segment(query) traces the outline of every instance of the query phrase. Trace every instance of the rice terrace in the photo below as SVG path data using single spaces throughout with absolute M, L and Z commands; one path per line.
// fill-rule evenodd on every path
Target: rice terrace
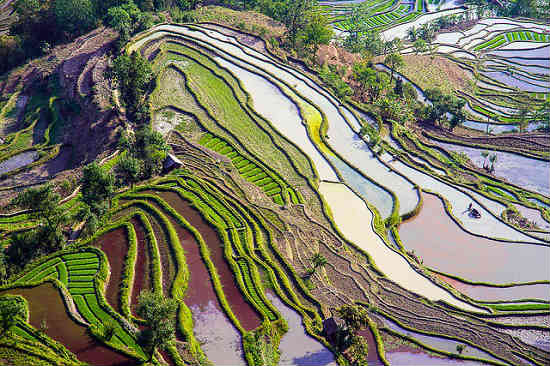
M 550 3 L 539 0 L 0 0 L 0 365 L 103 366 L 160 365 L 270 366 L 407 366 L 542 366 L 550 364 Z

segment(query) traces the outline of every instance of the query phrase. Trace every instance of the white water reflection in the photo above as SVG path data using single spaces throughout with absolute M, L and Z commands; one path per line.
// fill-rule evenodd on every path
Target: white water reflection
M 268 292 L 266 296 L 271 303 L 278 309 L 288 325 L 288 330 L 281 339 L 280 348 L 280 357 L 279 366 L 337 366 L 333 353 L 318 341 L 306 333 L 300 315 L 294 310 L 286 305 L 277 297 Z
M 247 364 L 244 359 L 240 333 L 237 330 L 230 322 L 224 313 L 215 305 L 214 301 L 209 301 L 207 307 L 191 306 L 190 309 L 192 314 L 194 325 L 193 329 L 196 337 L 201 344 L 201 348 L 211 362 L 215 365 L 223 365 L 246 366 Z

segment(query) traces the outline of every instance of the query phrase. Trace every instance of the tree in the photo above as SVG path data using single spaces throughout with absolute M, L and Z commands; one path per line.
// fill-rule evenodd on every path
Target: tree
M 413 44 L 413 48 L 416 54 L 423 53 L 427 51 L 428 51 L 428 47 L 427 42 L 423 39 L 416 39 Z
M 493 172 L 494 172 L 495 168 L 494 167 L 495 162 L 497 161 L 497 157 L 496 153 L 494 153 L 489 156 L 489 160 L 491 164 L 490 171 Z
M 10 245 L 5 251 L 5 258 L 8 263 L 16 266 L 16 268 L 22 268 L 31 260 L 36 256 L 38 247 L 38 242 L 36 233 L 33 231 L 25 231 L 27 232 L 15 233 L 10 236 Z
M 55 193 L 51 184 L 47 184 L 36 188 L 30 188 L 18 195 L 12 202 L 12 204 L 31 211 L 29 214 L 30 218 L 39 222 L 39 226 L 35 231 L 41 244 L 48 247 L 53 250 L 58 249 L 61 245 L 63 240 L 63 236 L 61 232 L 61 227 L 68 222 L 70 218 L 66 211 L 61 207 L 59 194 Z
M 175 336 L 175 318 L 178 307 L 178 304 L 176 300 L 164 297 L 161 293 L 156 293 L 149 291 L 142 291 L 139 296 L 138 301 L 137 314 L 145 321 L 147 328 L 141 332 L 140 337 L 144 344 L 148 349 L 150 353 L 150 357 L 149 361 L 152 359 L 156 349 L 163 349 L 173 344 Z
M 120 176 L 125 184 L 130 184 L 132 189 L 135 183 L 139 182 L 141 174 L 142 169 L 140 160 L 130 155 L 126 155 L 120 159 L 118 163 L 115 167 L 115 172 Z
M 432 89 L 427 89 L 425 92 L 427 98 L 432 102 L 431 106 L 426 107 L 429 120 L 435 124 L 436 124 L 449 114 L 451 114 L 450 127 L 452 129 L 465 121 L 466 117 L 463 109 L 466 103 L 466 101 L 453 95 L 446 95 L 439 89 L 436 88 Z
M 338 314 L 346 324 L 353 334 L 358 331 L 362 328 L 368 325 L 368 315 L 367 311 L 363 308 L 359 306 L 355 305 L 345 305 L 337 310 Z
M 176 0 L 177 5 L 183 10 L 187 10 L 186 11 L 195 9 L 200 2 L 199 0 Z M 243 7 L 244 9 L 244 4 Z
M 516 117 L 519 119 L 518 125 L 521 133 L 525 132 L 529 124 L 529 115 L 530 113 L 528 108 L 524 106 L 521 107 Z
M 0 298 L 0 326 L 1 330 L 0 332 L 1 336 L 17 323 L 18 319 L 23 319 L 26 315 L 26 309 L 23 301 L 10 297 L 4 296 Z
M 407 30 L 407 38 L 410 40 L 408 41 L 415 42 L 418 38 L 418 30 L 413 26 Z
M 396 53 L 391 53 L 384 59 L 384 63 L 388 64 L 391 70 L 390 84 L 393 81 L 394 71 L 396 71 L 404 65 L 403 57 L 400 54 Z
M 461 344 L 460 344 L 456 346 L 456 349 L 458 354 L 462 354 L 462 353 L 466 347 L 465 345 Z
M 142 161 L 142 169 L 141 173 L 143 178 L 149 178 L 157 174 L 159 174 L 162 168 L 162 164 L 166 157 L 169 148 L 164 137 L 158 132 L 153 130 L 148 124 L 135 133 L 135 156 Z
M 82 200 L 85 203 L 96 213 L 100 213 L 101 208 L 106 201 L 110 202 L 115 190 L 114 183 L 114 176 L 109 172 L 105 170 L 95 162 L 93 162 L 84 167 L 82 171 L 82 177 L 80 181 L 81 186 Z
M 317 54 L 318 49 L 321 44 L 328 44 L 333 37 L 333 33 L 332 29 L 329 25 L 326 16 L 321 13 L 314 13 L 311 17 L 309 22 L 304 28 L 302 37 L 303 41 L 306 45 L 311 47 L 313 56 Z
M 311 13 L 314 8 L 316 1 L 312 0 L 296 0 L 292 1 L 284 2 L 285 5 L 281 7 L 281 19 L 287 28 L 288 36 L 293 47 L 295 46 L 298 35 L 305 27 L 309 22 Z
M 54 0 L 53 9 L 58 27 L 63 30 L 70 33 L 77 34 L 85 32 L 91 29 L 96 25 L 97 21 L 93 5 L 91 0 Z
M 396 84 L 394 90 L 395 95 L 400 96 L 398 97 L 403 97 L 404 95 L 403 82 L 402 78 L 396 78 Z
M 122 103 L 127 107 L 127 117 L 137 123 L 147 124 L 148 120 L 148 114 L 146 110 L 146 105 L 144 98 L 151 85 L 153 78 L 153 72 L 150 63 L 137 52 L 134 52 L 130 55 L 124 54 L 119 56 L 114 60 L 113 71 L 113 75 L 118 84 L 121 94 Z
M 323 255 L 318 252 L 312 257 L 312 262 L 314 271 L 318 269 L 319 268 L 323 267 L 328 263 L 327 259 Z
M 389 82 L 386 74 L 378 72 L 372 68 L 366 63 L 356 63 L 353 68 L 353 75 L 355 80 L 359 82 L 361 94 L 366 92 L 369 96 L 371 102 L 372 102 L 381 95 L 382 92 L 386 87 Z

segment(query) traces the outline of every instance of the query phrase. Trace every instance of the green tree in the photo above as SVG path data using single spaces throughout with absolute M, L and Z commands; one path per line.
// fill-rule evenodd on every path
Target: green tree
M 109 202 L 115 192 L 114 179 L 113 174 L 107 171 L 94 161 L 83 168 L 82 173 L 82 177 L 80 180 L 82 197 L 82 201 L 88 205 L 94 211 L 98 212 L 105 202 Z
M 18 319 L 23 320 L 26 315 L 26 308 L 24 302 L 19 300 L 20 299 L 4 296 L 0 297 L 0 334 L 3 335 L 13 327 L 17 323 Z
M 91 0 L 55 0 L 53 6 L 53 10 L 58 27 L 63 30 L 70 33 L 77 34 L 85 32 L 91 29 L 96 25 L 97 21 L 96 15 L 94 10 L 94 6 Z
M 166 157 L 169 148 L 164 137 L 159 132 L 155 131 L 149 126 L 145 126 L 135 133 L 135 139 L 134 146 L 135 156 L 142 161 L 142 169 L 141 173 L 143 178 L 149 178 L 159 173 L 162 169 L 162 164 Z
M 395 70 L 396 71 L 404 65 L 403 57 L 400 54 L 396 53 L 392 53 L 385 57 L 384 62 L 385 63 L 390 67 L 391 71 L 390 84 L 393 80 Z
M 363 308 L 359 306 L 355 305 L 345 305 L 337 310 L 338 314 L 346 324 L 347 327 L 354 333 L 358 331 L 362 328 L 368 325 L 368 315 L 367 311 Z
M 115 171 L 121 178 L 123 183 L 128 184 L 133 188 L 135 183 L 139 182 L 141 174 L 142 169 L 140 160 L 128 154 L 120 159 L 115 167 Z
M 448 114 L 452 115 L 450 122 L 451 129 L 464 122 L 466 117 L 463 109 L 466 103 L 466 101 L 453 95 L 446 95 L 439 89 L 435 88 L 433 89 L 427 89 L 425 93 L 428 99 L 432 102 L 431 106 L 426 107 L 428 112 L 428 119 L 435 124 L 439 123 Z
M 287 29 L 289 39 L 292 47 L 295 47 L 299 33 L 306 27 L 310 20 L 310 18 L 316 2 L 315 0 L 296 0 L 292 1 L 284 2 L 285 5 L 281 6 L 281 10 L 280 10 L 282 21 L 285 25 Z
M 518 120 L 519 118 L 518 126 L 521 133 L 525 132 L 529 124 L 529 118 L 530 112 L 528 108 L 524 106 L 522 106 L 519 111 L 516 117 Z
M 313 266 L 312 269 L 312 274 L 319 268 L 323 267 L 328 263 L 327 259 L 323 255 L 318 252 L 316 253 L 315 253 L 311 260 Z
M 12 202 L 15 206 L 30 210 L 29 217 L 39 222 L 39 226 L 36 231 L 41 244 L 48 247 L 53 250 L 57 249 L 61 246 L 63 239 L 61 229 L 63 225 L 69 222 L 70 218 L 66 211 L 61 207 L 59 194 L 55 193 L 52 184 L 48 184 L 35 188 L 30 188 L 18 195 Z
M 359 82 L 359 88 L 361 93 L 367 93 L 371 102 L 372 102 L 380 96 L 382 92 L 387 86 L 389 82 L 386 74 L 378 72 L 372 68 L 366 63 L 356 63 L 353 68 L 353 76 L 355 80 Z
M 309 22 L 305 27 L 302 35 L 303 41 L 306 46 L 311 49 L 313 57 L 316 55 L 320 45 L 329 43 L 333 36 L 333 32 L 331 28 L 325 15 L 321 13 L 314 13 L 311 17 Z
M 114 60 L 113 71 L 113 76 L 117 83 L 121 94 L 122 103 L 127 107 L 127 117 L 137 123 L 147 124 L 148 120 L 148 113 L 145 101 L 145 96 L 151 85 L 153 78 L 153 72 L 150 63 L 146 60 L 137 52 L 134 52 L 130 55 L 124 54 L 119 56 Z
M 163 349 L 173 344 L 175 337 L 175 318 L 178 307 L 178 304 L 176 300 L 164 297 L 161 293 L 156 293 L 149 291 L 142 291 L 138 299 L 137 314 L 145 321 L 147 328 L 141 332 L 140 337 L 145 346 L 149 351 L 150 357 L 149 361 L 152 359 L 156 349 Z
M 413 44 L 413 48 L 416 54 L 423 53 L 427 51 L 428 51 L 428 47 L 427 42 L 423 39 L 416 39 Z

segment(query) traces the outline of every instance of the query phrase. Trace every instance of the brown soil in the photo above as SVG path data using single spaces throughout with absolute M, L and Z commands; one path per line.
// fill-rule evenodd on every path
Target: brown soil
M 359 331 L 358 334 L 365 339 L 368 345 L 368 356 L 367 360 L 369 365 L 381 365 L 383 364 L 379 356 L 377 349 L 376 342 L 370 328 L 366 328 Z
M 104 77 L 104 71 L 107 65 L 106 57 L 112 50 L 117 33 L 110 28 L 100 27 L 74 40 L 73 42 L 55 47 L 50 54 L 30 62 L 25 65 L 10 72 L 4 80 L 0 81 L 0 95 L 4 96 L 17 90 L 22 89 L 22 95 L 30 96 L 36 90 L 37 84 L 43 83 L 51 76 L 57 76 L 64 93 L 63 98 L 66 105 L 77 105 L 81 108 L 78 114 L 61 111 L 65 117 L 64 135 L 57 141 L 71 147 L 72 153 L 63 152 L 54 160 L 45 164 L 15 175 L 2 182 L 3 186 L 18 187 L 42 183 L 46 180 L 59 181 L 69 175 L 78 175 L 78 171 L 67 175 L 62 172 L 98 158 L 104 153 L 115 147 L 120 122 L 109 101 L 111 89 Z M 0 204 L 8 201 L 13 195 L 13 190 L 0 194 Z M 87 96 L 83 98 L 79 93 L 79 82 Z M 91 84 L 98 87 L 91 88 Z
M 346 72 L 344 76 L 346 81 L 349 81 L 352 73 L 352 67 L 355 63 L 360 62 L 362 58 L 360 54 L 354 54 L 349 52 L 342 48 L 331 45 L 321 45 L 317 53 L 317 62 L 321 65 L 326 65 L 324 64 L 335 66 L 339 69 L 345 68 Z
M 34 328 L 39 329 L 43 320 L 45 320 L 48 327 L 45 333 L 52 338 L 62 343 L 82 361 L 93 365 L 102 366 L 112 365 L 123 366 L 128 366 L 135 365 L 135 361 L 96 342 L 93 338 L 89 336 L 86 327 L 79 325 L 70 318 L 67 312 L 59 291 L 49 283 L 46 283 L 33 288 L 21 288 L 2 292 L 16 295 L 20 295 L 26 298 L 29 304 L 30 320 L 29 322 Z
M 126 233 L 124 228 L 120 228 L 109 232 L 98 239 L 93 245 L 99 247 L 107 256 L 110 267 L 110 275 L 105 294 L 106 298 L 109 303 L 117 312 L 121 312 L 120 303 L 120 286 L 124 268 L 124 264 L 128 249 L 128 245 Z

